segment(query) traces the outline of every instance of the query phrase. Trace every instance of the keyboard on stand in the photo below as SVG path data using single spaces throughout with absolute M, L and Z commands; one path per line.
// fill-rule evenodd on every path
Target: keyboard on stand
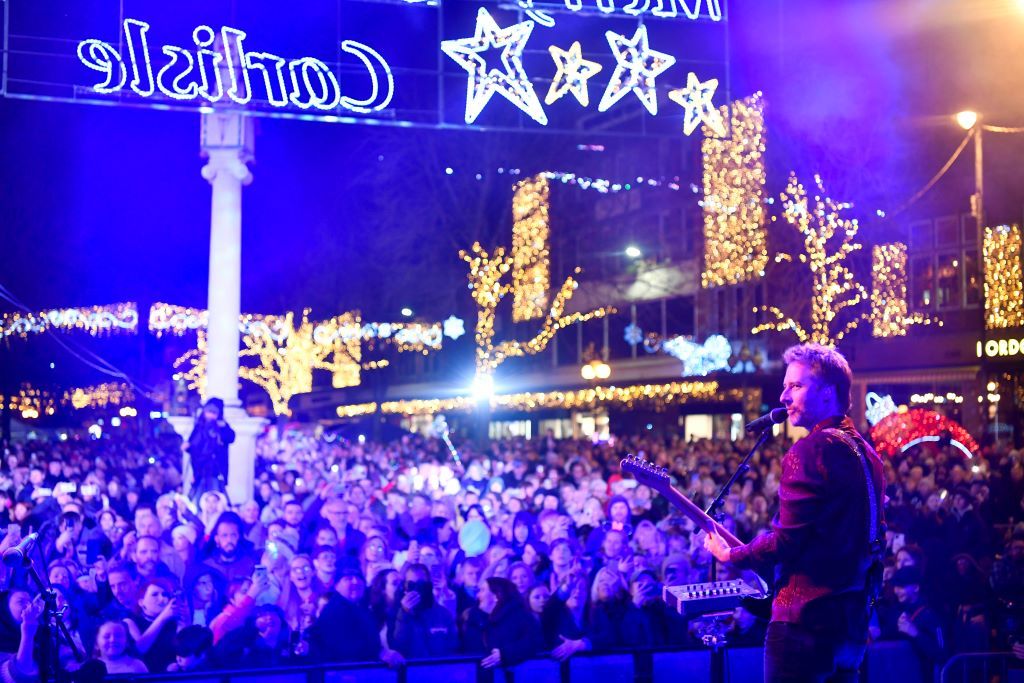
M 664 586 L 663 595 L 665 603 L 687 618 L 717 612 L 730 611 L 745 598 L 765 598 L 764 592 L 749 585 L 741 579 L 671 586 Z

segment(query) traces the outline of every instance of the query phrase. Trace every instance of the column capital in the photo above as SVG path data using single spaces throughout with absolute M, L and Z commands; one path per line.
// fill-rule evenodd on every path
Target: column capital
M 238 181 L 243 185 L 247 185 L 252 182 L 253 176 L 247 165 L 247 161 L 242 150 L 238 149 L 217 149 L 215 150 L 208 150 L 209 160 L 201 169 L 201 176 L 212 184 L 221 172 L 227 174 Z

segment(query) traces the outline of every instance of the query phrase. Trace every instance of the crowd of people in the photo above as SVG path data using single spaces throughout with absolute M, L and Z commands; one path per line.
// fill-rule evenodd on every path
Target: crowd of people
M 194 498 L 184 495 L 181 441 L 172 432 L 144 442 L 129 437 L 7 443 L 0 476 L 1 553 L 32 532 L 40 534 L 33 556 L 42 562 L 77 648 L 112 674 L 267 667 L 310 662 L 382 662 L 397 668 L 409 660 L 457 655 L 477 656 L 482 668 L 505 667 L 539 655 L 564 660 L 581 652 L 647 648 L 701 647 L 701 636 L 713 632 L 735 646 L 762 645 L 767 622 L 754 605 L 737 606 L 726 623 L 684 618 L 662 599 L 662 586 L 707 581 L 716 570 L 693 524 L 657 493 L 620 471 L 619 460 L 631 452 L 668 469 L 675 487 L 705 509 L 737 466 L 751 443 L 637 436 L 592 440 L 519 439 L 459 444 L 461 468 L 441 440 L 411 434 L 389 443 L 343 439 L 312 431 L 274 429 L 260 440 L 255 489 L 246 501 L 229 501 L 210 471 L 194 478 Z M 883 592 L 874 609 L 871 638 L 908 640 L 927 674 L 957 650 L 1024 649 L 1024 524 L 1024 455 L 1004 443 L 973 460 L 940 443 L 923 445 L 886 460 L 886 561 Z M 0 673 L 25 681 L 36 673 L 42 603 L 23 568 L 6 566 L 0 610 L 0 652 L 9 653 Z M 777 505 L 781 457 L 790 444 L 778 438 L 764 447 L 723 501 L 723 523 L 745 541 L 767 529 Z M 66 642 L 59 653 L 64 670 L 82 667 Z

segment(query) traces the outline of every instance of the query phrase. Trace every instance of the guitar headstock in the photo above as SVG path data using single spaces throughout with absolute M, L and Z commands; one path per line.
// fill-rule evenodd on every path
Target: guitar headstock
M 629 472 L 641 483 L 650 487 L 663 494 L 671 488 L 671 480 L 667 469 L 656 465 L 640 457 L 629 455 L 620 462 L 620 466 L 623 472 Z

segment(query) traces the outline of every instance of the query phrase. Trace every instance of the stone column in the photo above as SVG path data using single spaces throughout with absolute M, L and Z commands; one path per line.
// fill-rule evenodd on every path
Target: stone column
M 225 419 L 235 432 L 236 438 L 229 450 L 227 493 L 232 503 L 236 504 L 249 500 L 253 494 L 256 438 L 261 432 L 267 421 L 261 418 L 252 418 L 242 409 L 238 394 L 240 333 L 241 249 L 242 187 L 253 181 L 247 163 L 253 159 L 251 120 L 237 112 L 215 112 L 202 114 L 202 152 L 209 160 L 200 172 L 212 187 L 211 232 L 208 295 L 208 353 L 206 398 L 217 397 L 225 402 Z M 191 432 L 192 420 L 175 420 L 175 428 L 186 440 Z

